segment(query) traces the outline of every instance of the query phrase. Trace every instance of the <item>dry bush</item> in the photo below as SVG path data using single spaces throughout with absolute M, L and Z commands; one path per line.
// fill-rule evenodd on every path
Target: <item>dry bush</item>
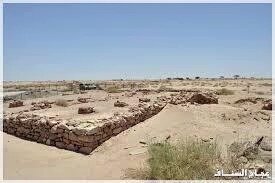
M 112 86 L 107 88 L 104 90 L 108 93 L 121 93 L 122 91 L 116 86 Z
M 255 154 L 253 149 L 251 149 L 254 143 L 249 144 L 250 142 L 239 139 L 228 146 L 226 156 L 221 156 L 221 151 L 216 141 L 212 142 L 206 142 L 195 140 L 180 141 L 184 143 L 178 143 L 174 145 L 171 144 L 166 141 L 161 143 L 149 143 L 148 149 L 149 153 L 149 158 L 146 165 L 137 169 L 126 169 L 125 178 L 130 179 L 157 180 L 205 180 L 209 179 L 214 180 L 216 179 L 221 180 L 232 180 L 237 178 L 239 180 L 246 179 L 241 177 L 213 177 L 217 169 L 221 169 L 227 172 L 243 169 L 250 164 L 246 156 L 241 156 L 244 152 L 249 151 L 248 155 L 256 162 L 261 158 L 257 153 Z M 247 145 L 244 148 L 244 143 Z M 260 167 L 257 171 L 262 169 Z M 267 168 L 268 172 L 269 168 Z
M 168 88 L 164 85 L 161 85 L 159 88 L 159 90 L 166 91 L 167 89 Z
M 255 94 L 260 95 L 264 95 L 265 93 L 261 91 L 257 91 L 256 93 L 255 91 Z
M 63 92 L 68 92 L 73 91 L 74 88 L 72 84 L 68 84 L 63 86 L 62 86 L 60 90 L 58 91 Z
M 71 92 L 72 90 L 68 88 L 64 88 L 64 89 L 59 90 L 59 92 Z
M 272 86 L 272 84 L 268 83 L 262 83 L 264 84 L 260 84 L 258 85 L 265 86 Z
M 149 174 L 150 175 L 149 169 L 148 167 L 144 167 L 142 168 L 129 168 L 125 170 L 124 175 L 124 179 L 128 179 L 141 180 L 150 180 Z
M 159 91 L 169 91 L 173 90 L 173 89 L 166 86 L 165 85 L 161 85 L 158 90 Z
M 224 88 L 220 89 L 216 91 L 217 95 L 233 95 L 234 93 L 234 91 Z
M 149 153 L 148 168 L 144 168 L 135 170 L 131 169 L 126 172 L 126 177 L 130 177 L 136 179 L 164 180 L 182 180 L 209 179 L 213 179 L 214 172 L 216 174 L 216 169 L 215 165 L 220 161 L 221 154 L 216 142 L 210 143 L 206 143 L 201 141 L 195 140 L 188 140 L 184 143 L 173 145 L 167 142 L 149 144 Z
M 55 102 L 56 105 L 58 106 L 67 107 L 68 105 L 68 104 L 67 100 L 63 99 L 57 99 Z

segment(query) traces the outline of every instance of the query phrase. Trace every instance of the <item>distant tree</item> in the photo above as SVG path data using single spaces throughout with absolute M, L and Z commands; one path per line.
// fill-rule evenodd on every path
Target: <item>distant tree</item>
M 220 79 L 224 79 L 224 76 L 220 76 Z
M 188 77 L 186 77 L 186 80 L 190 80 L 190 78 Z
M 168 77 L 168 78 L 165 79 L 170 80 L 172 79 Z
M 237 79 L 241 76 L 239 75 L 234 75 L 233 78 L 235 79 Z
M 198 76 L 196 76 L 195 79 L 200 79 L 200 77 Z

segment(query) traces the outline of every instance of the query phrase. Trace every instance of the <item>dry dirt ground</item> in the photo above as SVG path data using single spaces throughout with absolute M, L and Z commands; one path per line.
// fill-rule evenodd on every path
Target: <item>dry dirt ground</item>
M 168 104 L 160 113 L 145 121 L 127 130 L 108 140 L 96 149 L 88 156 L 50 146 L 24 140 L 4 133 L 4 179 L 121 179 L 125 178 L 125 170 L 129 168 L 138 168 L 146 165 L 146 161 L 148 157 L 146 144 L 139 142 L 163 141 L 166 137 L 171 136 L 170 141 L 174 142 L 183 140 L 187 138 L 196 138 L 206 141 L 217 140 L 224 152 L 226 152 L 227 146 L 236 140 L 245 139 L 249 139 L 262 135 L 271 137 L 272 129 L 271 111 L 261 110 L 262 104 L 259 100 L 257 103 L 243 102 L 236 104 L 233 103 L 240 99 L 244 99 L 250 97 L 259 97 L 265 99 L 271 99 L 271 80 L 233 80 L 229 81 L 192 81 L 175 82 L 165 83 L 165 87 L 186 88 L 195 88 L 216 90 L 224 87 L 235 91 L 234 95 L 219 95 L 219 104 L 189 105 L 174 105 Z M 96 100 L 91 104 L 96 107 L 99 112 L 97 115 L 103 114 L 108 116 L 109 112 L 117 112 L 124 109 L 116 109 L 111 107 L 114 101 L 118 99 L 132 104 L 138 99 L 134 97 L 130 99 L 122 94 L 111 94 L 111 99 L 107 102 L 96 101 L 97 99 L 107 97 L 107 93 L 90 92 L 80 96 L 89 96 Z M 55 107 L 50 109 L 34 111 L 48 115 L 58 115 L 67 119 L 74 118 L 78 120 L 84 120 L 84 118 L 73 113 L 79 105 L 88 105 L 86 104 L 75 104 L 59 111 L 58 109 L 62 107 Z M 32 101 L 38 101 L 42 99 L 26 100 L 27 106 L 15 108 L 11 110 L 7 108 L 8 104 L 4 104 L 4 112 L 16 112 L 16 110 L 22 110 L 29 108 Z M 78 95 L 63 96 L 67 99 L 77 99 Z M 247 92 L 247 83 L 251 83 L 249 95 Z M 46 100 L 54 100 L 61 96 L 55 96 Z M 85 121 L 92 116 L 85 116 Z M 138 93 L 137 97 L 143 95 Z

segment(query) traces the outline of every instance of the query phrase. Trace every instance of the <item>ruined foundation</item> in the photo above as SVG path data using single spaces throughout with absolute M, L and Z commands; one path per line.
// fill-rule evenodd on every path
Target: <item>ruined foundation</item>
M 109 118 L 100 120 L 96 125 L 88 122 L 76 123 L 73 121 L 65 120 L 30 114 L 23 113 L 19 114 L 13 114 L 4 116 L 3 123 L 3 131 L 21 138 L 30 140 L 68 150 L 78 152 L 85 154 L 89 154 L 101 144 L 112 137 L 133 126 L 157 114 L 165 107 L 166 103 L 160 102 L 156 102 L 151 104 L 147 103 L 141 103 L 137 106 L 130 109 L 127 113 L 115 115 Z

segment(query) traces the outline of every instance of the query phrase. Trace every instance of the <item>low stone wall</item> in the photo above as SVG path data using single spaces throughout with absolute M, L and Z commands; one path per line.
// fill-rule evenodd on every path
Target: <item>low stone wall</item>
M 128 112 L 124 114 L 118 115 L 99 121 L 100 126 L 95 127 L 87 125 L 86 127 L 81 126 L 81 123 L 77 125 L 71 121 L 52 118 L 25 113 L 9 115 L 4 116 L 3 123 L 3 131 L 21 138 L 30 140 L 64 149 L 82 153 L 89 154 L 97 147 L 108 139 L 133 126 L 157 114 L 165 107 L 166 103 L 160 102 L 156 102 L 153 104 L 141 103 L 136 107 L 130 108 Z

